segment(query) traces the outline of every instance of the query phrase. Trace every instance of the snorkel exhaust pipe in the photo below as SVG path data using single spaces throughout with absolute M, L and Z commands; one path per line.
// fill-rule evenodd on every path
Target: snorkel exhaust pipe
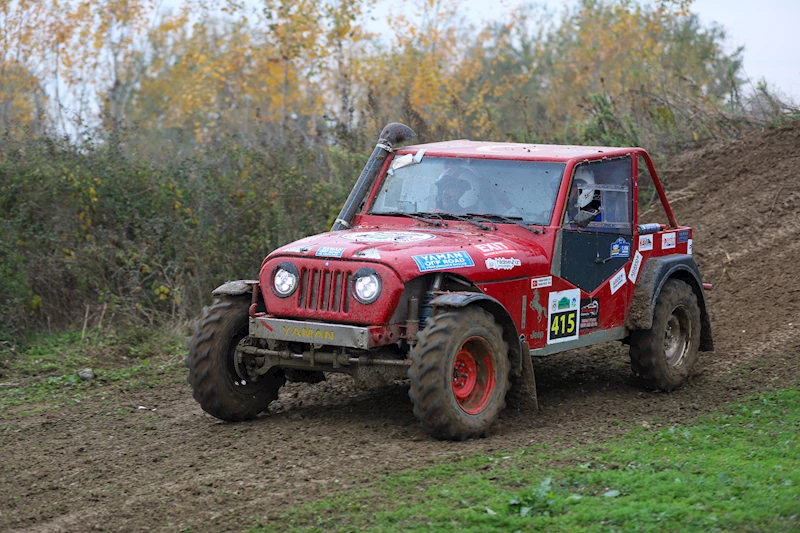
M 382 129 L 377 143 L 358 179 L 332 227 L 331 231 L 347 229 L 351 226 L 352 220 L 366 194 L 370 190 L 388 155 L 394 151 L 395 146 L 418 136 L 411 128 L 401 123 L 390 123 Z

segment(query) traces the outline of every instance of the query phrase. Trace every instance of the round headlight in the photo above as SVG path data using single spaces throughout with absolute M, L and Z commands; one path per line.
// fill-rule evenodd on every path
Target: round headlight
M 298 285 L 298 273 L 296 267 L 288 263 L 281 263 L 277 267 L 273 276 L 273 289 L 277 296 L 284 298 L 290 296 L 296 289 Z
M 375 301 L 381 293 L 381 277 L 372 269 L 361 269 L 355 273 L 354 290 L 355 296 L 358 301 L 363 304 L 369 304 Z

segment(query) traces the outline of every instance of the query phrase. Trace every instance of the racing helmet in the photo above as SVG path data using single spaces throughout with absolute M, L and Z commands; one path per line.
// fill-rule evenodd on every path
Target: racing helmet
M 465 209 L 478 203 L 478 194 L 473 185 L 477 179 L 477 175 L 470 169 L 463 167 L 452 167 L 446 169 L 439 177 L 434 184 L 437 188 L 436 205 L 443 206 L 451 200 L 445 197 L 445 190 L 454 190 L 455 194 L 456 202 L 460 208 Z M 453 209 L 456 206 L 446 206 Z
M 578 190 L 577 206 L 580 210 L 585 207 L 593 200 L 595 191 L 594 189 L 595 181 L 592 171 L 584 166 L 582 166 L 575 172 L 574 183 Z

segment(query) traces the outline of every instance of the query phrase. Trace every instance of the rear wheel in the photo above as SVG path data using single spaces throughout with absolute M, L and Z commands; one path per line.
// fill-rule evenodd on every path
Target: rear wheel
M 414 413 L 425 431 L 440 439 L 463 439 L 485 435 L 505 405 L 505 395 L 509 388 L 508 377 L 509 372 L 508 347 L 502 336 L 502 330 L 489 312 L 477 307 L 444 310 L 429 318 L 425 329 L 420 333 L 418 342 L 411 354 L 412 362 L 409 372 L 411 383 L 409 394 L 414 406 Z
M 669 279 L 664 284 L 658 296 L 654 310 L 652 327 L 648 330 L 631 331 L 630 348 L 631 365 L 634 373 L 642 384 L 648 388 L 667 391 L 674 389 L 684 382 L 689 375 L 698 357 L 701 331 L 700 311 L 696 296 L 688 284 L 676 279 Z
M 247 337 L 249 298 L 224 296 L 215 299 L 211 306 L 205 307 L 200 318 L 194 322 L 192 335 L 189 341 L 189 353 L 186 359 L 186 364 L 189 370 L 187 379 L 193 390 L 193 396 L 200 404 L 203 410 L 220 419 L 228 421 L 240 421 L 254 418 L 277 398 L 279 388 L 286 382 L 282 370 L 277 370 L 254 382 L 238 377 L 235 364 L 235 349 L 240 342 Z

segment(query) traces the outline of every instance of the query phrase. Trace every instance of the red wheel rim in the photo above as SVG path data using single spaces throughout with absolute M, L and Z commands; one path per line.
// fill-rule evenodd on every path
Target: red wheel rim
M 469 414 L 479 414 L 486 406 L 490 400 L 496 384 L 493 366 L 492 353 L 488 343 L 480 337 L 470 337 L 462 345 L 456 355 L 453 366 L 452 388 L 456 400 L 462 410 Z

